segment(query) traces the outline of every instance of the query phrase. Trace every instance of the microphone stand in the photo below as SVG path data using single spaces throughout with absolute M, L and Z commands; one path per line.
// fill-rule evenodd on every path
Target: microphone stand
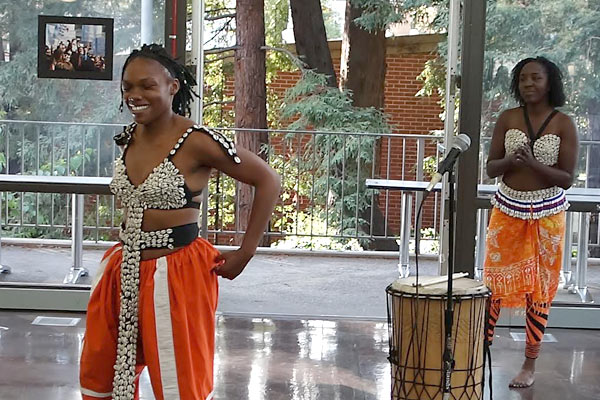
M 453 259 L 454 247 L 454 164 L 448 173 L 449 192 L 448 213 L 449 217 L 448 226 L 448 266 L 447 271 L 448 275 L 447 290 L 447 300 L 445 312 L 445 335 L 443 359 L 443 400 L 449 400 L 451 393 L 451 375 L 455 364 L 452 347 L 452 331 L 454 310 L 453 297 L 452 298 L 453 288 L 454 258 Z

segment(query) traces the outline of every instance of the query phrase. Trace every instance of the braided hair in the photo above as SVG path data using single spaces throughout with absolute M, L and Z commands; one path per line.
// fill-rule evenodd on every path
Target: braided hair
M 124 64 L 121 77 L 122 82 L 125 70 L 130 62 L 137 58 L 146 58 L 154 60 L 158 62 L 168 70 L 172 78 L 178 79 L 180 83 L 180 87 L 178 91 L 174 96 L 172 104 L 172 108 L 174 112 L 180 115 L 187 116 L 191 115 L 191 110 L 190 103 L 194 96 L 198 98 L 198 94 L 192 90 L 192 86 L 198 85 L 194 77 L 185 66 L 174 60 L 161 45 L 155 44 L 144 44 L 140 50 L 136 49 L 129 55 Z M 123 111 L 123 89 L 121 85 L 121 101 L 119 109 Z

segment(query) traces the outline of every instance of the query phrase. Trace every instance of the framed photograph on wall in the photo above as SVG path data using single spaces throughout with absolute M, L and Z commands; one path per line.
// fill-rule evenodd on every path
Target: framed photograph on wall
M 39 15 L 38 20 L 38 78 L 45 78 L 111 80 L 113 69 L 113 19 L 105 18 L 68 17 Z

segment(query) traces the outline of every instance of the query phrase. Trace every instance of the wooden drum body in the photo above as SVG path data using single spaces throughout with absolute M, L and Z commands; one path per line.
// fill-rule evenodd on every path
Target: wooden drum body
M 428 285 L 417 288 L 413 285 L 415 277 L 397 280 L 386 288 L 388 305 L 388 323 L 390 338 L 390 357 L 392 376 L 392 400 L 441 400 L 443 393 L 443 360 L 445 337 L 444 316 L 447 299 L 447 282 Z M 451 377 L 451 399 L 460 400 L 481 400 L 483 396 L 484 343 L 487 306 L 490 292 L 481 282 L 466 278 L 454 279 L 453 288 L 454 315 L 452 333 L 452 349 L 455 362 Z M 426 279 L 422 277 L 420 281 L 426 285 Z

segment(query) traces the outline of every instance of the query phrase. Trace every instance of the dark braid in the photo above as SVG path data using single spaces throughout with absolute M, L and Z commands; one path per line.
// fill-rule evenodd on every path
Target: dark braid
M 191 114 L 190 104 L 194 96 L 198 98 L 198 94 L 192 90 L 192 86 L 198 85 L 194 77 L 185 66 L 179 63 L 169 56 L 165 49 L 161 45 L 155 44 L 145 45 L 138 50 L 134 50 L 125 61 L 122 71 L 121 81 L 122 81 L 125 70 L 128 65 L 133 59 L 142 57 L 157 61 L 167 69 L 172 77 L 178 79 L 180 83 L 180 87 L 173 99 L 172 108 L 174 112 L 180 115 L 187 116 Z M 120 109 L 122 112 L 123 106 L 123 90 L 121 85 L 121 98 Z

